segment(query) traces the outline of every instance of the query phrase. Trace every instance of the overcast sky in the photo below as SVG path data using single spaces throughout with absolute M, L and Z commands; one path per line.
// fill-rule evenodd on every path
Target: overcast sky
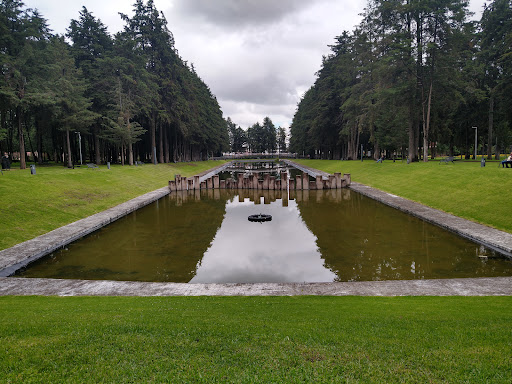
M 238 125 L 245 129 L 269 115 L 276 126 L 289 127 L 301 96 L 315 81 L 315 72 L 320 69 L 322 57 L 330 52 L 328 47 L 343 30 L 352 31 L 360 21 L 360 15 L 366 4 L 366 0 L 154 0 L 157 9 L 164 13 L 181 57 L 195 66 L 197 72 L 217 97 L 225 118 L 230 117 Z M 114 34 L 122 29 L 124 24 L 117 13 L 121 12 L 131 16 L 133 0 L 23 0 L 28 8 L 37 8 L 55 33 L 64 34 L 72 19 L 77 19 L 83 5 L 106 25 L 110 33 Z M 474 19 L 479 20 L 485 0 L 470 0 L 470 10 L 475 13 Z

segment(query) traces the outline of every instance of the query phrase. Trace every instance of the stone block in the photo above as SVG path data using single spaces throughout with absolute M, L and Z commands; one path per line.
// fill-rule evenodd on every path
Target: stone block
M 317 190 L 321 190 L 323 189 L 324 185 L 323 181 L 322 176 L 318 175 L 316 177 L 316 188 Z
M 307 173 L 303 173 L 302 176 L 302 186 L 304 190 L 308 190 L 310 186 L 309 175 Z
M 341 173 L 339 172 L 335 173 L 334 174 L 336 181 L 336 188 L 341 188 L 342 182 Z

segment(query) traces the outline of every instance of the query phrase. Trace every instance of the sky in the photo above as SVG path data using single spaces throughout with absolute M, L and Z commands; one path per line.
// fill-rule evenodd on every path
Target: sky
M 217 98 L 225 118 L 230 117 L 233 122 L 245 129 L 268 116 L 276 126 L 289 127 L 301 96 L 313 85 L 316 77 L 315 73 L 320 69 L 323 55 L 329 54 L 329 45 L 345 30 L 351 32 L 361 19 L 359 14 L 365 9 L 366 0 L 154 0 L 157 9 L 163 12 L 168 22 L 169 30 L 173 33 L 176 47 L 183 60 L 194 64 L 196 71 Z M 83 4 L 97 18 L 101 20 L 111 34 L 118 32 L 123 29 L 124 23 L 119 16 L 119 12 L 132 16 L 133 0 L 23 0 L 27 8 L 38 9 L 54 33 L 64 34 L 72 19 L 78 19 Z M 475 13 L 474 18 L 479 21 L 485 0 L 470 0 L 469 10 Z

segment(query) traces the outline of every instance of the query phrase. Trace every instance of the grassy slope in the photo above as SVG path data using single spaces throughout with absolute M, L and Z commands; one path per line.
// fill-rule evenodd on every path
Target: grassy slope
M 512 346 L 509 320 L 512 316 L 512 297 L 392 298 L 323 297 L 181 298 L 70 298 L 0 297 L 0 376 L 3 382 L 205 382 L 361 382 L 510 383 L 512 379 Z
M 353 180 L 427 205 L 468 219 L 512 233 L 512 205 L 509 198 L 512 192 L 512 169 L 498 167 L 497 163 L 487 163 L 486 167 L 480 167 L 480 162 L 455 162 L 455 164 L 441 164 L 437 161 L 431 161 L 427 163 L 413 163 L 385 161 L 382 165 L 372 161 L 338 161 L 316 160 L 297 160 L 302 164 L 331 173 L 335 172 L 350 173 Z
M 29 170 L 20 170 L 14 168 L 10 171 L 4 171 L 4 176 L 0 175 L 0 215 L 2 224 L 0 228 L 0 250 L 40 235 L 64 225 L 104 210 L 143 194 L 168 185 L 168 181 L 178 174 L 190 176 L 219 165 L 219 161 L 167 164 L 136 166 L 125 166 L 113 165 L 109 171 L 105 165 L 95 169 L 82 168 L 68 169 L 61 166 L 49 166 L 37 167 L 35 175 L 31 175 Z

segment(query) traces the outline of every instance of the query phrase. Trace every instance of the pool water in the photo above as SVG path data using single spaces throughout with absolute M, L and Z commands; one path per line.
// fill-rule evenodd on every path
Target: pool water
M 26 277 L 210 283 L 317 282 L 512 276 L 512 261 L 470 241 L 372 200 L 348 189 L 321 191 L 253 191 L 204 190 L 173 193 L 32 264 L 16 275 Z M 261 223 L 249 221 L 247 216 L 260 213 L 272 215 L 271 221 Z

